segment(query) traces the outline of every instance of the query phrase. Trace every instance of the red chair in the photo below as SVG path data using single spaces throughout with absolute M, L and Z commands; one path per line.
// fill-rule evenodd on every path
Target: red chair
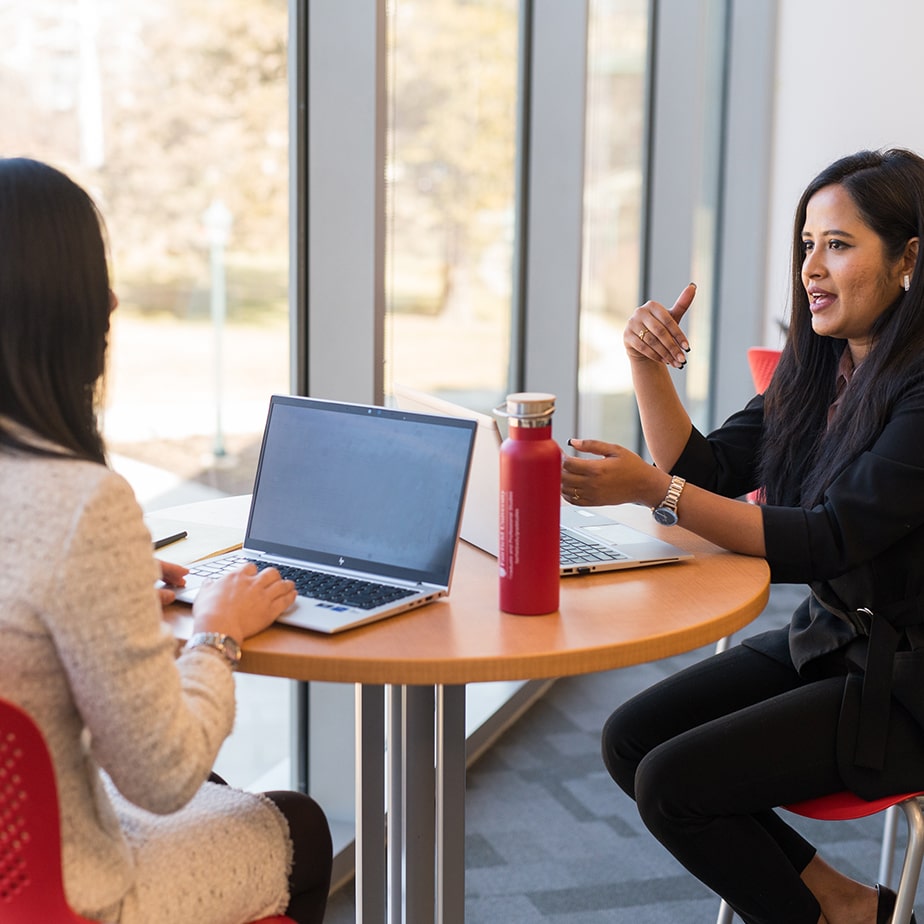
M 747 352 L 749 367 L 756 390 L 761 394 L 765 392 L 780 360 L 781 350 L 762 347 L 751 347 Z
M 788 811 L 807 818 L 832 821 L 858 819 L 885 811 L 887 815 L 878 879 L 887 886 L 891 875 L 891 867 L 895 838 L 894 826 L 890 825 L 898 806 L 904 811 L 908 824 L 908 839 L 897 894 L 897 900 L 890 924 L 909 924 L 914 907 L 914 901 L 924 857 L 924 792 L 906 793 L 869 801 L 862 799 L 850 792 L 838 792 L 830 795 L 785 806 Z M 731 908 L 723 901 L 720 907 L 717 924 L 730 924 L 734 917 Z
M 52 764 L 42 734 L 29 715 L 17 706 L 0 699 L 0 921 L 9 924 L 96 924 L 73 912 L 67 903 L 62 882 L 58 797 Z M 288 916 L 273 916 L 252 924 L 295 924 Z
M 782 350 L 762 347 L 752 347 L 747 350 L 747 358 L 754 386 L 758 394 L 763 394 L 767 388 L 780 360 Z M 754 491 L 747 495 L 747 499 L 753 503 L 759 503 L 761 498 L 761 491 Z

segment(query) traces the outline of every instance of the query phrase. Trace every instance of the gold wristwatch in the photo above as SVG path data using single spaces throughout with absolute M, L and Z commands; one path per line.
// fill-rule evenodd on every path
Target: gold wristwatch
M 659 524 L 667 526 L 675 525 L 678 521 L 677 506 L 685 484 L 685 479 L 673 475 L 667 494 L 660 505 L 652 510 L 653 517 Z

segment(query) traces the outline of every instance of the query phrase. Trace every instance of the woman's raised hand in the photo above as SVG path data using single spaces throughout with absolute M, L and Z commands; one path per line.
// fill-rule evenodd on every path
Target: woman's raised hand
M 668 309 L 655 301 L 648 301 L 632 314 L 624 331 L 624 344 L 630 360 L 647 360 L 669 365 L 679 369 L 686 365 L 686 353 L 691 349 L 679 322 L 692 303 L 696 293 L 696 285 L 692 283 L 685 287 L 672 307 Z

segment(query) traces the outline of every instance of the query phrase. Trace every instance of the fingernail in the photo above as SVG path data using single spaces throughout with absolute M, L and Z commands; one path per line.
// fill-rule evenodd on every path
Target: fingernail
M 686 352 L 689 353 L 691 349 L 690 345 L 687 341 L 683 341 L 681 344 L 682 349 Z
M 570 437 L 567 441 L 567 445 L 572 446 L 572 440 Z

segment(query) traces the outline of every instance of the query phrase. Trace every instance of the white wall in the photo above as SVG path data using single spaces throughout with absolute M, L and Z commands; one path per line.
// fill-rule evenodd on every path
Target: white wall
M 887 147 L 907 147 L 924 155 L 924 84 L 920 53 L 924 24 L 924 4 L 909 0 L 780 0 L 767 259 L 767 293 L 764 307 L 766 344 L 779 345 L 777 320 L 788 313 L 790 244 L 794 209 L 804 187 L 824 167 L 841 156 L 860 150 Z

